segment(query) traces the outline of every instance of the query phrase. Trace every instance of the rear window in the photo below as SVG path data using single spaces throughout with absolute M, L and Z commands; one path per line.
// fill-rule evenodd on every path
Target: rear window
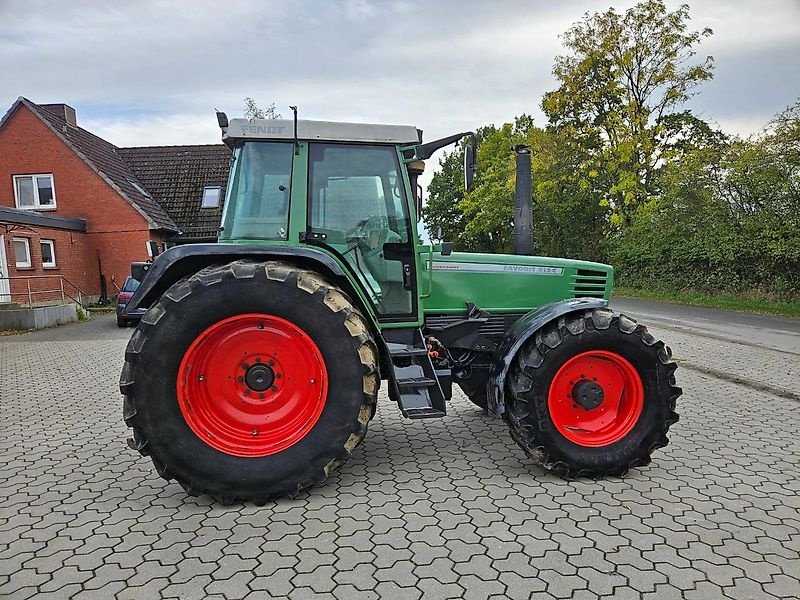
M 127 292 L 134 292 L 138 287 L 140 283 L 139 281 L 131 277 L 128 277 L 125 282 L 123 286 L 122 291 Z

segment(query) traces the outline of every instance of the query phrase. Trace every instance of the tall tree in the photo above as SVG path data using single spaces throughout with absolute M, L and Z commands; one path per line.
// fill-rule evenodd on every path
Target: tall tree
M 542 105 L 550 125 L 582 143 L 599 167 L 597 180 L 602 184 L 616 224 L 629 223 L 637 207 L 658 190 L 657 174 L 669 150 L 683 138 L 694 122 L 680 107 L 696 92 L 696 86 L 713 76 L 713 57 L 695 63 L 695 45 L 713 33 L 709 27 L 698 31 L 689 30 L 689 6 L 684 4 L 669 12 L 662 0 L 646 0 L 621 14 L 612 9 L 601 13 L 587 14 L 563 35 L 563 43 L 572 53 L 557 57 L 553 72 L 560 84 L 557 89 L 545 94 Z
M 274 102 L 265 108 L 260 107 L 252 97 L 248 97 L 244 98 L 245 108 L 244 117 L 251 120 L 256 119 L 268 119 L 273 120 L 282 118 L 282 115 L 276 111 L 276 107 Z
M 423 220 L 428 233 L 433 237 L 440 236 L 444 240 L 454 242 L 459 250 L 469 249 L 462 238 L 466 219 L 461 208 L 460 203 L 464 196 L 463 148 L 459 147 L 454 150 L 445 154 L 439 161 L 439 170 L 435 173 L 428 187 L 428 196 L 422 211 Z

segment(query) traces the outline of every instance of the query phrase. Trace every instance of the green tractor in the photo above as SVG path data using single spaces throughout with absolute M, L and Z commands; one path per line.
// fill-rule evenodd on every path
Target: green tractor
M 614 271 L 607 264 L 532 256 L 530 205 L 530 156 L 519 147 L 514 256 L 455 252 L 449 243 L 423 243 L 415 232 L 422 203 L 417 179 L 434 151 L 467 137 L 465 170 L 468 187 L 475 171 L 474 135 L 465 133 L 426 143 L 415 127 L 296 120 L 229 120 L 222 112 L 217 115 L 225 143 L 234 150 L 218 243 L 175 246 L 132 273 L 142 282 L 127 308 L 148 309 L 127 345 L 121 380 L 125 421 L 133 430 L 130 446 L 151 458 L 160 476 L 179 482 L 190 495 L 208 494 L 225 503 L 291 496 L 325 479 L 348 460 L 364 438 L 375 411 L 381 380 L 405 418 L 443 418 L 455 382 L 475 405 L 507 421 L 514 439 L 534 462 L 565 477 L 619 475 L 649 462 L 652 451 L 667 444 L 667 429 L 677 421 L 675 367 L 669 349 L 635 321 L 607 309 Z

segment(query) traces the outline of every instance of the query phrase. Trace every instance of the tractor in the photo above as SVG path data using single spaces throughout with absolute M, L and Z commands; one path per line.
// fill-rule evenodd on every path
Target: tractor
M 477 407 L 507 422 L 512 437 L 532 461 L 566 478 L 622 476 L 631 468 L 648 464 L 653 450 L 665 446 L 681 389 L 676 386 L 671 350 L 634 320 L 608 309 L 614 270 L 607 264 L 532 255 L 530 154 L 517 147 L 517 210 L 515 214 L 515 255 L 456 252 L 452 243 L 422 240 L 416 231 L 423 203 L 418 178 L 435 150 L 460 142 L 465 148 L 465 186 L 469 189 L 476 170 L 475 136 L 469 131 L 426 143 L 417 127 L 299 120 L 295 109 L 293 120 L 230 119 L 217 113 L 223 140 L 233 151 L 217 243 L 177 245 L 147 263 L 134 263 L 132 275 L 141 282 L 127 308 L 147 310 L 128 343 L 120 382 L 126 423 L 132 430 L 129 446 L 151 458 L 160 476 L 177 482 L 191 495 L 208 494 L 224 504 L 243 501 L 259 504 L 320 484 L 347 461 L 364 438 L 376 408 L 381 383 L 406 419 L 443 418 L 455 383 Z

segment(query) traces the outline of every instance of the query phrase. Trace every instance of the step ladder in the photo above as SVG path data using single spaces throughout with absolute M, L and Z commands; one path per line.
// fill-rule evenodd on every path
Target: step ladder
M 395 380 L 390 383 L 390 397 L 397 402 L 403 415 L 411 419 L 434 418 L 445 416 L 446 412 L 445 396 L 436 371 L 429 355 L 421 329 L 389 329 L 382 332 L 390 358 Z

